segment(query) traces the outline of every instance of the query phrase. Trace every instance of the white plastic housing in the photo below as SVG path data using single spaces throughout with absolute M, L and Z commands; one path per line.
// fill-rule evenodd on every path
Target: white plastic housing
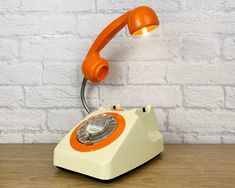
M 96 151 L 84 152 L 80 152 L 73 149 L 70 144 L 70 137 L 73 131 L 77 126 L 66 135 L 55 148 L 54 153 L 54 165 L 60 167 L 73 171 L 104 180 L 109 180 L 121 175 L 137 167 L 153 158 L 157 155 L 162 152 L 164 148 L 162 136 L 158 129 L 154 110 L 152 106 L 148 105 L 145 112 L 141 109 L 135 109 L 124 111 L 113 110 L 102 107 L 98 110 L 87 116 L 83 121 L 94 115 L 107 112 L 114 112 L 120 114 L 124 118 L 126 123 L 125 128 L 121 135 L 113 142 L 107 146 Z

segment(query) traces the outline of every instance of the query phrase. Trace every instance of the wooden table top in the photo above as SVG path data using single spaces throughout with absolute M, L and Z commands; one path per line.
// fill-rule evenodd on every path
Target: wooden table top
M 142 188 L 151 187 L 175 187 L 179 188 L 188 187 L 224 187 L 235 187 L 235 145 L 165 145 L 165 152 L 144 165 L 110 182 L 104 182 L 76 173 L 59 169 L 52 165 L 52 159 L 54 144 L 0 144 L 0 188 L 39 188 L 43 187 L 56 188 L 65 188 L 82 187 L 86 188 L 95 187 L 116 187 L 120 188 L 125 187 L 144 187 Z

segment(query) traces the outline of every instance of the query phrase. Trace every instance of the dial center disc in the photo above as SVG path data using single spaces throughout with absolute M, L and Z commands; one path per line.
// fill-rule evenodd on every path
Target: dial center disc
M 117 119 L 116 121 L 115 117 L 110 114 L 99 114 L 101 115 L 96 115 L 84 122 L 80 129 L 77 132 L 77 139 L 80 143 L 84 144 L 89 145 L 96 143 L 103 140 L 112 134 L 115 130 L 118 124 Z

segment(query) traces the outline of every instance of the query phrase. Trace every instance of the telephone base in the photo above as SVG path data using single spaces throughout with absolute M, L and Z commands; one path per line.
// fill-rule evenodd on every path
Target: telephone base
M 78 151 L 71 146 L 71 136 L 78 126 L 71 130 L 60 142 L 56 147 L 54 151 L 54 159 L 53 161 L 55 166 L 59 167 L 90 176 L 102 180 L 111 180 L 145 163 L 153 158 L 163 151 L 164 149 L 163 139 L 161 133 L 159 132 L 153 107 L 149 105 L 144 110 L 140 109 L 135 109 L 123 111 L 124 110 L 114 110 L 102 107 L 98 110 L 89 115 L 81 122 L 78 125 L 90 118 L 99 114 L 108 113 L 116 113 L 122 116 L 125 121 L 125 128 L 118 138 L 106 146 L 102 148 L 92 151 Z

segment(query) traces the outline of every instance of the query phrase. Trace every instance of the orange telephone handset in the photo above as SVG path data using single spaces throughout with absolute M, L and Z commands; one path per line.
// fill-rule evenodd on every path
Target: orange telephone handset
M 109 66 L 108 61 L 101 57 L 100 57 L 99 53 L 110 40 L 126 25 L 128 25 L 129 32 L 133 35 L 138 35 L 142 34 L 146 31 L 150 31 L 154 29 L 159 25 L 159 21 L 157 16 L 154 11 L 150 8 L 145 6 L 140 6 L 126 13 L 119 17 L 110 24 L 101 32 L 92 45 L 82 65 L 82 71 L 85 77 L 89 80 L 93 82 L 98 82 L 103 80 L 107 75 L 109 71 Z

